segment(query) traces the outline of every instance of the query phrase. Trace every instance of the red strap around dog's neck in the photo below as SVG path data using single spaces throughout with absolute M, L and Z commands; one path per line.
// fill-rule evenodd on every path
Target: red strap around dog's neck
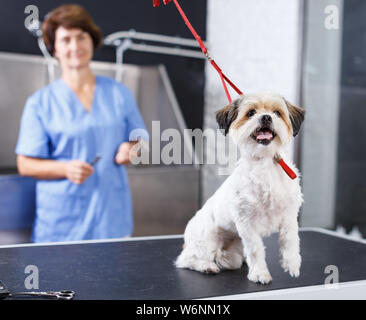
M 225 76 L 220 68 L 216 63 L 210 56 L 206 47 L 204 43 L 191 24 L 189 20 L 180 6 L 177 0 L 173 0 L 185 23 L 199 44 L 203 53 L 205 54 L 208 60 L 211 64 L 217 71 L 219 74 L 226 94 L 230 105 L 232 101 L 229 91 L 227 87 L 226 82 L 240 95 L 244 94 Z M 278 154 L 274 158 L 287 174 L 291 179 L 295 179 L 296 175 L 287 165 L 282 158 Z M 153 0 L 153 6 L 157 8 L 160 4 L 160 0 Z M 172 1 L 170 0 L 162 0 L 165 5 Z
M 278 161 L 275 156 L 275 159 L 277 162 L 283 169 L 290 178 L 294 180 L 297 176 L 293 170 L 288 166 L 280 156 L 278 156 Z

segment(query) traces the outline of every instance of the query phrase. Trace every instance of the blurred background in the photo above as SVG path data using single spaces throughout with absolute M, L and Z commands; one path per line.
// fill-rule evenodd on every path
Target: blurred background
M 244 92 L 272 91 L 280 93 L 290 101 L 305 108 L 307 113 L 303 128 L 291 148 L 292 157 L 302 173 L 302 185 L 305 201 L 300 213 L 300 227 L 319 227 L 366 236 L 366 153 L 365 148 L 366 128 L 363 121 L 366 79 L 366 2 L 361 0 L 180 0 L 181 5 L 201 38 L 206 41 L 211 55 L 229 78 Z M 105 34 L 105 44 L 95 52 L 92 68 L 95 73 L 117 78 L 133 91 L 150 134 L 153 120 L 160 121 L 161 129 L 172 128 L 179 130 L 217 128 L 214 113 L 228 102 L 217 72 L 207 63 L 173 4 L 152 8 L 152 1 L 103 0 L 73 1 L 84 6 Z M 31 32 L 24 27 L 28 13 L 25 8 L 30 5 L 37 6 L 40 21 L 52 9 L 70 1 L 22 0 L 1 0 L 0 16 L 0 244 L 28 242 L 34 217 L 35 180 L 17 175 L 15 150 L 20 119 L 27 97 L 60 75 L 56 62 L 45 55 L 35 31 Z M 221 174 L 218 165 L 159 165 L 129 166 L 128 171 L 133 197 L 135 236 L 183 233 L 186 223 L 227 177 Z M 205 157 L 214 152 L 225 152 L 223 145 L 218 144 L 205 147 Z

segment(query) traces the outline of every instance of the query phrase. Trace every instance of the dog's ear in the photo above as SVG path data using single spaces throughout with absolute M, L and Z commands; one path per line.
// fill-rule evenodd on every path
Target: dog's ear
M 239 109 L 238 104 L 238 100 L 234 101 L 234 102 L 220 110 L 216 112 L 216 119 L 220 129 L 224 129 L 224 135 L 227 135 L 228 132 L 231 124 L 237 118 Z
M 293 136 L 295 137 L 299 132 L 301 125 L 304 120 L 305 114 L 305 110 L 302 108 L 294 105 L 289 102 L 284 98 L 283 98 L 286 104 L 289 111 L 290 119 L 292 125 L 293 131 Z

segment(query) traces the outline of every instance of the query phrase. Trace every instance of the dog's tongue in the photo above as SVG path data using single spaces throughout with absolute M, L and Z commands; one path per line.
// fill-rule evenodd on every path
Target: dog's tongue
M 273 137 L 272 133 L 268 131 L 262 131 L 258 134 L 257 139 L 258 140 L 271 140 Z

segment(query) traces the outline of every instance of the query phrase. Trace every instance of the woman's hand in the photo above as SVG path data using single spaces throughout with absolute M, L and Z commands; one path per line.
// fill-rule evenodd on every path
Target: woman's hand
M 67 179 L 76 184 L 80 184 L 84 183 L 87 178 L 94 172 L 94 168 L 88 163 L 82 161 L 76 160 L 72 160 L 74 161 L 67 162 L 66 165 L 65 169 L 66 173 L 65 174 Z
M 119 164 L 120 165 L 125 165 L 130 164 L 132 159 L 136 158 L 138 156 L 138 152 L 135 149 L 137 148 L 132 149 L 135 144 L 139 142 L 137 141 L 132 141 L 128 142 L 125 142 L 120 145 L 116 154 L 115 159 L 115 163 Z

